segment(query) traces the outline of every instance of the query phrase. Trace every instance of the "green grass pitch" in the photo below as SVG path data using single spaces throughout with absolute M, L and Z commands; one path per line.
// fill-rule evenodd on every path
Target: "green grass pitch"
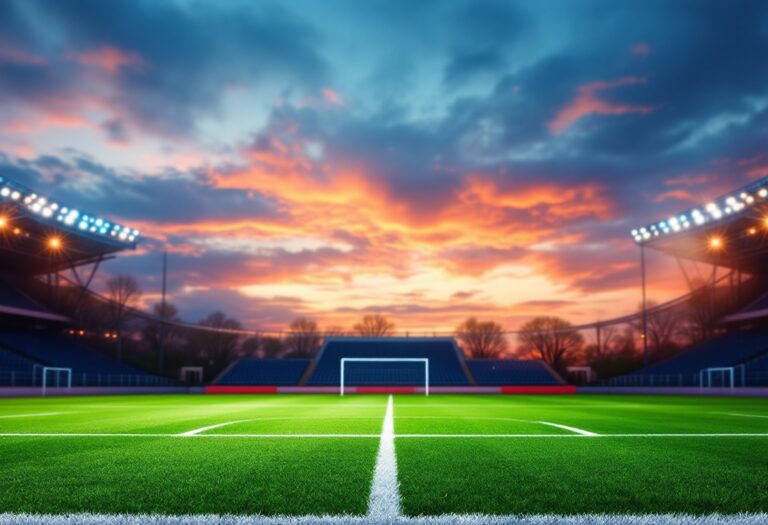
M 366 515 L 388 396 L 186 396 L 123 396 L 0 400 L 0 513 L 92 513 Z M 624 396 L 394 396 L 393 411 L 397 472 L 404 515 L 480 514 L 691 513 L 768 512 L 768 400 L 739 398 Z

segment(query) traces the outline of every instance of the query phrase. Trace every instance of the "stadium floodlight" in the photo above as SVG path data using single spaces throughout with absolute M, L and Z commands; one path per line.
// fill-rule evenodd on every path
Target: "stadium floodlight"
M 429 358 L 353 358 L 349 358 L 342 358 L 340 361 L 340 394 L 343 398 L 345 390 L 345 367 L 346 363 L 351 362 L 375 363 L 376 362 L 407 362 L 424 363 L 424 370 L 425 396 L 429 395 Z
M 42 367 L 42 387 L 41 394 L 44 398 L 47 392 L 48 384 L 48 372 L 56 372 L 56 386 L 57 388 L 61 386 L 60 376 L 61 372 L 66 374 L 66 384 L 68 389 L 72 389 L 72 368 L 52 367 Z
M 7 225 L 7 220 L 5 217 L 1 216 L 0 217 L 0 229 L 4 229 Z
M 81 214 L 76 210 L 63 205 L 47 197 L 40 195 L 17 183 L 8 180 L 0 179 L 1 184 L 0 191 L 0 201 L 8 199 L 19 201 L 21 207 L 45 220 L 58 222 L 70 227 L 106 237 L 117 237 L 121 242 L 134 243 L 139 236 L 139 232 L 130 228 L 112 224 L 105 219 Z M 121 231 L 125 231 L 126 235 L 121 237 L 116 234 Z M 111 231 L 110 226 L 115 226 Z
M 719 237 L 715 236 L 715 237 L 710 238 L 708 244 L 709 244 L 709 248 L 716 251 L 721 249 L 723 245 L 723 240 Z
M 52 250 L 56 251 L 62 248 L 62 242 L 60 238 L 55 236 L 48 239 L 48 247 Z

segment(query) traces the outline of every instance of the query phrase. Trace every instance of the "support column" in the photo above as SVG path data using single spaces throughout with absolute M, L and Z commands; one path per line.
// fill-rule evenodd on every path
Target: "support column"
M 647 309 L 646 286 L 645 254 L 644 243 L 640 245 L 641 251 L 641 272 L 642 294 L 642 332 L 641 336 L 643 341 L 643 366 L 647 367 L 649 363 L 647 329 Z

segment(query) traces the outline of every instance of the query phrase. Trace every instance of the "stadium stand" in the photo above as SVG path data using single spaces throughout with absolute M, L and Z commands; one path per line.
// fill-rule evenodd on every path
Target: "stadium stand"
M 276 386 L 297 385 L 310 363 L 310 359 L 264 359 L 244 358 L 237 361 L 216 380 L 214 384 L 223 385 L 272 385 Z
M 428 358 L 431 385 L 469 385 L 469 380 L 462 364 L 462 357 L 458 348 L 452 338 L 353 338 L 329 338 L 319 352 L 316 364 L 306 384 L 313 386 L 334 386 L 340 384 L 340 361 L 342 357 L 415 358 Z M 422 365 L 411 363 L 365 363 L 349 367 L 349 374 L 345 379 L 348 385 L 360 385 L 415 386 L 424 384 L 424 370 Z
M 466 362 L 477 384 L 493 386 L 498 385 L 559 385 L 563 382 L 546 364 L 539 360 L 485 359 L 470 359 Z
M 0 348 L 0 385 L 7 385 L 11 386 L 24 385 L 31 385 L 33 381 L 33 373 L 35 362 L 12 352 Z
M 757 372 L 768 363 L 763 355 L 768 351 L 768 330 L 739 330 L 724 334 L 702 343 L 674 357 L 654 364 L 622 377 L 612 380 L 613 384 L 664 385 L 695 386 L 699 384 L 699 373 L 702 369 L 717 367 L 731 367 L 752 362 L 747 368 Z
M 112 360 L 85 347 L 65 336 L 50 332 L 27 330 L 1 330 L 0 335 L 0 347 L 4 347 L 6 354 L 12 353 L 25 358 L 29 361 L 34 360 L 36 364 L 68 368 L 73 369 L 73 384 L 81 386 L 106 385 L 147 385 L 164 383 L 163 379 L 151 375 L 134 368 Z M 33 377 L 33 383 L 40 378 Z

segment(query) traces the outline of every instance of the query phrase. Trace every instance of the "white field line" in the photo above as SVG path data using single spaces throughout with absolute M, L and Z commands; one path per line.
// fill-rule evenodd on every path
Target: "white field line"
M 176 516 L 141 514 L 65 514 L 59 515 L 47 514 L 7 514 L 0 514 L 0 525 L 361 525 L 365 524 L 382 525 L 450 525 L 454 524 L 465 525 L 764 525 L 768 520 L 768 513 L 758 513 L 693 515 L 687 514 L 634 514 L 622 515 L 588 514 L 566 516 L 554 515 L 494 515 L 468 514 L 464 515 L 454 514 L 432 516 L 398 517 L 394 519 L 376 519 L 370 516 L 352 516 L 348 515 L 334 516 L 288 516 L 183 515 Z
M 196 434 L 189 436 L 178 434 L 146 433 L 0 433 L 0 438 L 43 437 L 59 438 L 64 437 L 89 437 L 98 438 L 111 437 L 144 438 L 255 438 L 263 439 L 280 438 L 359 438 L 364 439 L 381 438 L 381 434 L 365 434 L 285 433 L 204 434 Z M 427 439 L 435 439 L 468 438 L 472 439 L 517 438 L 553 438 L 557 439 L 570 438 L 665 438 L 669 437 L 680 438 L 728 438 L 753 437 L 768 438 L 768 433 L 635 433 L 586 435 L 576 434 L 500 434 L 394 434 L 392 439 L 406 439 L 410 438 Z
M 179 436 L 187 437 L 194 436 L 203 432 L 226 426 L 245 422 L 252 421 L 251 419 L 244 419 L 242 420 L 235 420 L 207 426 L 191 430 L 187 432 L 181 433 L 180 432 Z
M 768 419 L 768 415 L 749 414 L 741 413 L 720 413 L 723 414 L 732 416 L 743 417 L 760 418 L 764 418 Z
M 18 418 L 33 417 L 40 417 L 53 416 L 71 413 L 73 412 L 46 412 L 44 413 L 32 413 L 20 414 L 4 415 L 0 416 L 0 419 Z
M 586 436 L 594 437 L 598 436 L 598 434 L 582 429 L 555 423 L 543 421 L 538 421 L 538 423 L 549 426 L 569 431 L 579 435 Z
M 386 411 L 383 423 L 368 505 L 368 517 L 377 520 L 397 520 L 401 515 L 401 500 L 397 475 L 397 467 L 394 440 L 393 398 L 391 394 L 388 398 Z

